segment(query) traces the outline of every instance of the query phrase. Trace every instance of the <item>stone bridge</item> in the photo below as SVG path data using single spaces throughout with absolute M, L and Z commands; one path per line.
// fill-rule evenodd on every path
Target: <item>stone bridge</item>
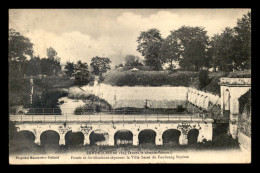
M 66 145 L 66 136 L 70 133 L 77 133 L 82 139 L 82 144 L 87 145 L 92 144 L 113 146 L 128 140 L 127 144 L 138 145 L 143 143 L 143 138 L 148 138 L 154 145 L 163 145 L 167 143 L 165 136 L 169 136 L 178 144 L 185 145 L 191 142 L 191 136 L 195 134 L 196 137 L 195 142 L 212 141 L 212 127 L 213 119 L 191 115 L 123 115 L 105 115 L 99 114 L 101 115 L 10 115 L 10 121 L 14 122 L 17 129 L 18 133 L 28 133 L 34 136 L 34 142 L 40 146 L 45 138 L 57 138 L 59 145 Z M 102 134 L 104 139 L 103 141 L 94 141 L 93 134 L 98 134 L 98 133 Z

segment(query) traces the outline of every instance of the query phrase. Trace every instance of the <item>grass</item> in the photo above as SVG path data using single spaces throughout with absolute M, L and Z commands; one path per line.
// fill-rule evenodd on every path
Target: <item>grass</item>
M 162 71 L 133 71 L 135 72 L 129 71 L 119 71 L 113 70 L 105 76 L 103 83 L 108 84 L 114 86 L 161 86 L 165 85 L 174 86 L 189 86 L 192 82 L 197 77 L 197 73 L 193 72 L 188 72 L 180 71 L 176 72 Z
M 159 71 L 141 70 L 132 72 L 127 69 L 122 69 L 118 70 L 112 70 L 104 75 L 104 79 L 103 83 L 108 84 L 114 86 L 181 86 L 188 87 L 199 88 L 198 72 L 188 71 Z M 202 90 L 215 94 L 220 95 L 219 79 L 222 77 L 238 78 L 246 78 L 251 77 L 251 70 L 244 70 L 246 71 L 226 72 L 209 72 L 209 82 Z

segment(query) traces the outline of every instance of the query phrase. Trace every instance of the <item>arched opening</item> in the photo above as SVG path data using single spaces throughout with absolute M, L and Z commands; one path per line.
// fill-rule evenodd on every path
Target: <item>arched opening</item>
M 163 145 L 179 145 L 179 138 L 181 134 L 182 133 L 178 130 L 174 129 L 169 129 L 165 131 L 164 132 L 162 135 Z
M 51 130 L 46 130 L 48 131 L 44 131 L 41 135 L 40 138 L 41 144 L 42 146 L 46 146 L 51 147 L 60 145 L 59 144 L 60 137 L 58 133 L 58 132 Z
M 79 146 L 84 144 L 84 134 L 81 132 L 76 132 L 68 131 L 65 136 L 65 145 L 70 147 Z
M 16 137 L 17 141 L 16 139 L 18 145 L 20 146 L 18 147 L 25 148 L 29 148 L 33 146 L 34 145 L 35 137 L 35 136 L 31 131 L 23 130 L 24 131 L 19 131 L 17 134 L 17 139 Z
M 107 145 L 108 143 L 108 137 L 109 137 L 108 133 L 102 130 L 96 130 L 92 132 L 91 132 L 89 137 L 90 141 L 90 145 L 98 145 L 96 146 Z
M 140 146 L 142 144 L 150 144 L 155 145 L 155 142 L 156 132 L 152 130 L 148 129 L 147 130 L 143 130 L 139 133 L 138 138 Z
M 116 132 L 114 136 L 114 144 L 118 146 L 121 145 L 132 145 L 133 141 L 133 133 L 131 131 L 127 130 L 120 130 Z
M 199 131 L 200 130 L 195 129 L 191 129 L 188 133 L 187 137 L 188 139 L 188 144 L 196 144 L 198 139 Z

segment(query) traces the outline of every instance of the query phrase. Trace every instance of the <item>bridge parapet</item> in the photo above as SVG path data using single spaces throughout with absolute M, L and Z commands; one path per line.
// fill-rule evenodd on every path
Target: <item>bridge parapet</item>
M 75 115 L 71 114 L 59 115 L 27 115 L 19 114 L 17 115 L 10 115 L 10 121 L 21 122 L 43 122 L 47 123 L 58 122 L 99 122 L 125 122 L 129 123 L 140 122 L 181 122 L 185 121 L 198 122 L 213 122 L 213 119 L 198 115 L 198 114 L 176 115 L 169 115 L 171 114 L 165 115 L 152 114 L 146 115 L 112 115 L 103 114 L 91 115 Z

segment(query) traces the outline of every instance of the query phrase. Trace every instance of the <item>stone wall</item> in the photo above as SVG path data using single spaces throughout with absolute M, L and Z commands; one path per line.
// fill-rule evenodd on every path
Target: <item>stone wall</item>
M 156 108 L 156 107 L 165 108 L 172 108 L 172 106 L 176 107 L 177 105 L 182 104 L 184 100 L 185 102 L 187 98 L 187 92 L 188 88 L 186 87 L 173 87 L 169 86 L 155 87 L 136 86 L 134 87 L 122 86 L 124 87 L 105 85 L 107 84 L 101 84 L 94 87 L 93 88 L 93 93 L 99 97 L 104 99 L 114 107 L 144 107 L 144 106 L 147 100 L 148 101 L 149 107 Z
M 191 103 L 199 107 L 207 110 L 211 104 L 221 105 L 221 100 L 219 96 L 206 92 L 201 91 L 193 88 L 188 88 L 187 100 Z
M 160 87 L 140 86 L 131 87 L 127 86 L 120 87 L 118 86 L 112 86 L 105 84 L 100 84 L 93 87 L 82 87 L 82 89 L 87 90 L 91 92 L 95 95 L 106 100 L 110 104 L 115 108 L 118 107 L 132 107 L 143 108 L 148 101 L 148 107 L 155 108 L 175 108 L 179 105 L 183 105 L 187 101 L 188 101 L 197 106 L 204 109 L 208 109 L 211 104 L 221 105 L 221 100 L 219 96 L 206 92 L 201 91 L 193 88 L 185 87 L 161 86 Z

